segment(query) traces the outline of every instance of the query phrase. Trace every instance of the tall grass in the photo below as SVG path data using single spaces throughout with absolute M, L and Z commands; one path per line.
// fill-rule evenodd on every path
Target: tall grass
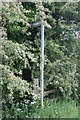
M 64 101 L 62 102 L 54 102 L 50 104 L 47 102 L 46 106 L 45 104 L 43 111 L 41 108 L 42 107 L 37 108 L 35 113 L 33 114 L 32 115 L 33 118 L 78 118 L 78 107 L 77 107 L 75 102 L 73 101 L 68 101 L 70 102 Z

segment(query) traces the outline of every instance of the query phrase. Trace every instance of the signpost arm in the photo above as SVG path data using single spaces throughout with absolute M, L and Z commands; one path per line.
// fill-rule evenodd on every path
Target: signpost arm
M 41 106 L 43 109 L 43 103 L 44 89 L 44 26 L 42 22 L 41 25 Z

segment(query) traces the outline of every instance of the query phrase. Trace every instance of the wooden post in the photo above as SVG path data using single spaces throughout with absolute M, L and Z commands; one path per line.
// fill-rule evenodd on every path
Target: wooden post
M 34 93 L 38 93 L 39 86 L 39 82 L 38 78 L 35 78 L 34 81 Z
M 41 89 L 41 106 L 43 109 L 43 99 L 44 93 L 43 95 L 44 91 L 44 26 L 42 22 L 43 21 L 38 21 L 36 22 L 32 24 L 31 23 L 31 27 L 36 27 L 41 25 L 41 77 L 40 81 Z
M 43 95 L 44 91 L 44 26 L 42 22 L 41 25 L 41 106 L 43 110 L 43 99 L 44 93 Z

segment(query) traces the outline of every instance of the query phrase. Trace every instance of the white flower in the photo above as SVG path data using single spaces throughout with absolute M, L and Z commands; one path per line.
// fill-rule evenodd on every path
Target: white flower
M 24 81 L 22 81 L 21 84 L 24 85 Z
M 60 86 L 60 91 L 63 92 L 63 88 L 61 87 Z
M 57 84 L 59 84 L 59 82 L 57 81 L 54 82 Z
M 5 55 L 6 59 L 8 59 L 8 57 L 9 56 Z

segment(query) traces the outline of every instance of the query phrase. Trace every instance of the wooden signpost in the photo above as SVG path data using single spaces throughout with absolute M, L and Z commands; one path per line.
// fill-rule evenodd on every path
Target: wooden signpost
M 41 106 L 43 109 L 43 103 L 44 89 L 44 26 L 42 21 L 38 21 L 36 22 L 32 24 L 31 23 L 31 27 L 37 27 L 41 25 L 41 77 L 40 81 L 41 85 Z

